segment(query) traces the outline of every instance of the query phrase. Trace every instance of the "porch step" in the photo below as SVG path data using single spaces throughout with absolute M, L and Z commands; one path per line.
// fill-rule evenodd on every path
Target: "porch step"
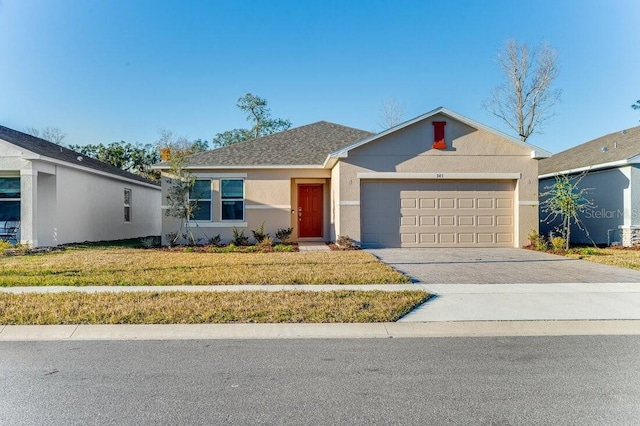
M 330 249 L 326 243 L 322 242 L 300 242 L 299 241 L 298 246 L 300 252 L 311 252 L 330 251 Z

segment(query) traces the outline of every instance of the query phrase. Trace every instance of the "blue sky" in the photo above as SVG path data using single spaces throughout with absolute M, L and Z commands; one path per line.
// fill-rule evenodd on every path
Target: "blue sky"
M 501 77 L 494 61 L 499 48 L 510 38 L 535 45 L 544 40 L 559 51 L 561 71 L 555 86 L 563 90 L 562 103 L 555 108 L 556 117 L 527 141 L 555 153 L 602 135 L 638 125 L 640 113 L 629 108 L 640 96 L 640 1 L 632 0 L 438 1 L 301 1 L 19 0 L 0 0 L 0 124 L 16 129 L 58 127 L 67 133 L 67 145 L 119 141 L 153 143 L 163 128 L 188 137 L 210 140 L 215 133 L 247 125 L 243 113 L 235 107 L 237 99 L 248 91 L 267 99 L 274 117 L 288 118 L 297 126 L 324 120 L 376 132 L 381 100 L 392 97 L 404 105 L 407 120 L 441 105 L 509 134 L 508 129 L 481 107 Z

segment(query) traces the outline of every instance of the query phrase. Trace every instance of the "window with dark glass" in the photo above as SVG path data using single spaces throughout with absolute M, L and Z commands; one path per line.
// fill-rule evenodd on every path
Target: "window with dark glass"
M 131 197 L 132 193 L 131 189 L 124 189 L 124 221 L 127 222 L 131 222 Z
M 236 221 L 244 221 L 244 180 L 240 179 L 220 179 L 220 186 L 221 208 L 221 220 Z
M 21 199 L 20 181 L 20 177 L 0 177 L 0 221 L 20 221 L 20 197 Z
M 211 182 L 210 178 L 205 180 L 196 180 L 189 194 L 189 201 L 194 206 L 194 210 L 192 220 L 212 221 L 211 215 L 212 209 L 212 199 Z

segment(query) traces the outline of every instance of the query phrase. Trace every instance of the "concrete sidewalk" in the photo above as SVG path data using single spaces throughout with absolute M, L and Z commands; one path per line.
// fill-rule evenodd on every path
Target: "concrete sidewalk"
M 167 292 L 172 291 L 195 292 L 208 291 L 225 292 L 260 291 L 274 292 L 281 291 L 335 291 L 344 290 L 367 291 L 389 291 L 424 290 L 435 296 L 399 320 L 399 322 L 497 321 L 598 320 L 640 320 L 640 283 L 571 283 L 537 284 L 415 284 L 393 285 L 244 285 L 222 286 L 136 286 L 38 287 L 0 287 L 0 292 L 17 294 L 24 293 L 49 293 L 72 292 L 97 293 L 102 292 Z
M 577 321 L 586 320 L 640 320 L 640 283 L 559 283 L 557 284 L 462 284 L 458 285 L 442 284 L 421 284 L 420 287 L 435 295 L 437 295 L 401 319 L 400 322 L 484 321 L 546 321 L 569 320 Z

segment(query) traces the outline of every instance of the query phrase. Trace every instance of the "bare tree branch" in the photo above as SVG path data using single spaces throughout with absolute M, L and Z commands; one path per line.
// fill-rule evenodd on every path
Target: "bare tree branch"
M 536 48 L 532 49 L 526 44 L 510 39 L 497 57 L 497 64 L 504 77 L 503 83 L 495 88 L 484 104 L 485 109 L 502 120 L 506 125 L 517 133 L 522 141 L 526 141 L 532 133 L 539 131 L 546 121 L 553 116 L 551 110 L 561 99 L 561 90 L 553 88 L 553 84 L 559 73 L 557 52 L 545 42 Z
M 64 139 L 68 135 L 60 129 L 56 127 L 46 127 L 41 130 L 34 127 L 27 126 L 25 129 L 25 132 L 34 136 L 39 137 L 48 141 L 56 144 L 61 145 Z
M 379 117 L 376 123 L 384 130 L 393 127 L 403 122 L 405 113 L 405 107 L 394 98 L 387 98 L 381 102 L 379 110 Z

